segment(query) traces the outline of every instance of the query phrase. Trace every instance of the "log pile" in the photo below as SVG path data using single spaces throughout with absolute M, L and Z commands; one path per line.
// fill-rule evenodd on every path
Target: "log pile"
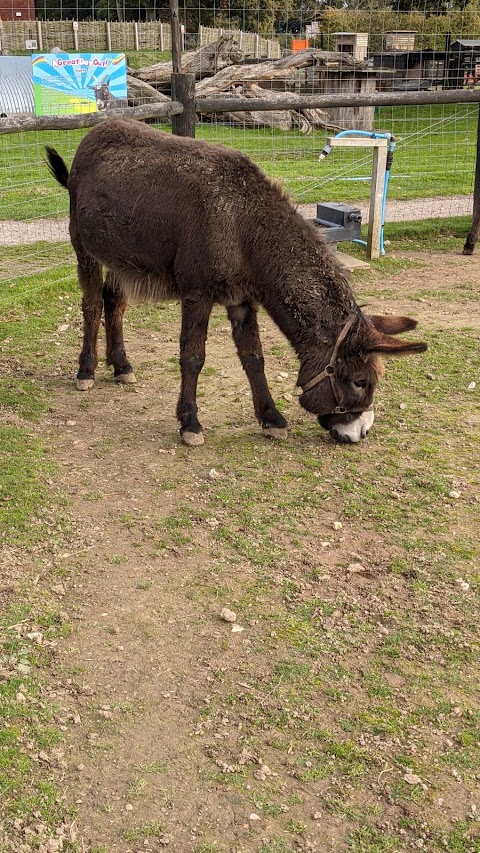
M 213 117 L 219 120 L 225 120 L 245 126 L 264 126 L 288 130 L 297 126 L 302 133 L 309 134 L 314 128 L 325 127 L 334 130 L 340 129 L 331 120 L 327 112 L 318 109 L 292 110 L 281 110 L 282 101 L 288 100 L 300 70 L 313 65 L 333 69 L 347 68 L 362 70 L 366 67 L 365 63 L 353 59 L 350 55 L 339 52 L 311 49 L 298 52 L 278 60 L 268 61 L 247 65 L 242 62 L 246 57 L 231 35 L 198 50 L 182 54 L 182 71 L 194 73 L 197 80 L 195 89 L 197 114 L 202 114 L 201 99 L 221 94 L 231 100 L 232 110 Z M 129 104 L 145 103 L 144 99 L 155 100 L 168 99 L 165 93 L 169 91 L 172 62 L 163 62 L 128 73 L 128 90 Z M 235 101 L 245 97 L 250 98 L 260 97 L 278 103 L 279 109 L 249 112 L 235 110 Z M 279 83 L 285 83 L 287 91 L 283 92 L 268 88 L 268 84 Z
M 182 73 L 194 73 L 198 80 L 211 75 L 215 75 L 224 68 L 233 66 L 244 58 L 244 52 L 239 48 L 238 44 L 232 36 L 225 36 L 214 42 L 197 50 L 184 53 L 181 60 Z M 171 61 L 156 63 L 156 64 L 130 72 L 133 77 L 153 85 L 158 88 L 169 88 L 173 67 Z

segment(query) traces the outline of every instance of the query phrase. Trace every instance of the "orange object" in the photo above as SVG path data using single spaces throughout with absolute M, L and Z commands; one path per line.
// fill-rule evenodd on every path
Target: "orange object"
M 291 48 L 292 52 L 296 52 L 304 50 L 309 48 L 309 39 L 292 39 L 291 44 Z

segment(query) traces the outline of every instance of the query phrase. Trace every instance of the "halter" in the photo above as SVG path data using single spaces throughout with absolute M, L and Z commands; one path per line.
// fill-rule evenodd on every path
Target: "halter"
M 353 408 L 347 409 L 345 406 L 341 405 L 342 395 L 338 387 L 335 374 L 335 364 L 337 360 L 337 355 L 341 344 L 346 337 L 356 318 L 356 314 L 352 313 L 343 326 L 337 338 L 329 361 L 325 368 L 304 385 L 301 386 L 303 394 L 323 381 L 327 377 L 329 378 L 335 400 L 337 404 L 330 414 L 344 414 L 348 412 L 362 412 L 370 410 L 374 407 L 372 406 L 365 408 Z

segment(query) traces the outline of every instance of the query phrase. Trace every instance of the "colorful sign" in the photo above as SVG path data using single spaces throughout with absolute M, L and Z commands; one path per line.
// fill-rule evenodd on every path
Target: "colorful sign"
M 124 53 L 83 53 L 73 54 L 60 52 L 53 54 L 32 54 L 32 68 L 35 110 L 36 116 L 95 112 L 118 108 L 127 106 L 126 58 Z

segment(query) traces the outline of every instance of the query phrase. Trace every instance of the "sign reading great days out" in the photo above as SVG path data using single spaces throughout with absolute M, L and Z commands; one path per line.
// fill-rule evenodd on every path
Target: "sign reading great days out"
M 126 58 L 124 53 L 79 53 L 73 54 L 60 52 L 52 54 L 32 54 L 32 70 L 35 108 L 36 116 L 97 112 L 127 106 Z

